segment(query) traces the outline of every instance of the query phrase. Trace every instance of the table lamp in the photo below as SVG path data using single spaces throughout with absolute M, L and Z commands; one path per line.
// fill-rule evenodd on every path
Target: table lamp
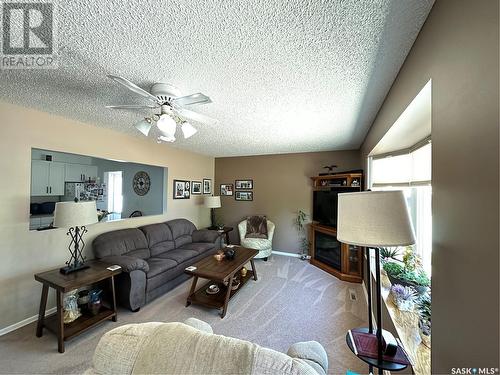
M 376 323 L 377 359 L 363 356 L 357 356 L 369 364 L 370 373 L 374 367 L 378 367 L 380 375 L 383 370 L 396 371 L 404 369 L 408 366 L 386 360 L 384 343 L 396 341 L 388 331 L 382 331 L 381 303 L 380 260 L 380 247 L 390 247 L 411 245 L 415 243 L 415 239 L 404 196 L 402 191 L 366 191 L 368 192 L 344 193 L 338 195 L 338 207 L 337 240 L 343 243 L 365 247 L 367 252 L 367 284 L 369 329 L 358 329 L 357 331 L 363 330 L 370 335 L 374 334 L 372 318 L 371 274 L 370 267 L 370 248 L 375 248 L 375 261 L 377 285 L 376 296 L 377 301 Z M 346 338 L 349 348 L 357 355 L 350 330 Z M 397 350 L 393 345 L 392 350 Z
M 219 208 L 221 207 L 221 203 L 220 196 L 209 196 L 204 198 L 204 206 L 211 209 L 211 225 L 208 229 L 212 230 L 217 229 L 216 225 L 215 224 L 215 208 Z
M 71 255 L 70 260 L 66 262 L 66 266 L 61 268 L 60 273 L 67 274 L 89 267 L 85 265 L 85 259 L 82 252 L 85 245 L 83 239 L 83 235 L 87 232 L 86 225 L 92 224 L 98 222 L 96 205 L 96 201 L 85 201 L 83 202 L 57 202 L 55 206 L 54 219 L 54 226 L 58 228 L 68 228 L 67 234 L 72 239 L 68 247 Z

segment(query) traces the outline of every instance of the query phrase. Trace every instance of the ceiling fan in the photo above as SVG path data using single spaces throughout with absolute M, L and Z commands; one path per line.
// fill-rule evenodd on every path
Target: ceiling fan
M 153 84 L 149 92 L 141 88 L 130 81 L 120 76 L 112 75 L 108 75 L 112 80 L 122 85 L 134 93 L 150 101 L 150 104 L 136 105 L 110 105 L 105 107 L 113 109 L 160 109 L 160 113 L 154 114 L 150 117 L 145 118 L 134 125 L 136 129 L 146 136 L 148 136 L 151 129 L 155 123 L 160 134 L 157 139 L 158 142 L 173 142 L 176 140 L 175 135 L 178 125 L 179 125 L 186 140 L 198 131 L 189 121 L 212 124 L 218 121 L 184 107 L 188 106 L 206 104 L 213 102 L 209 97 L 201 93 L 197 93 L 185 96 L 183 96 L 178 88 L 167 83 L 157 83 Z

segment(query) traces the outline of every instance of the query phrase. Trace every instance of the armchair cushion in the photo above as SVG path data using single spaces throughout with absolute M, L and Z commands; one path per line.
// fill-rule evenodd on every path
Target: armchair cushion
M 267 239 L 268 237 L 267 220 L 266 216 L 252 216 L 247 218 L 247 221 L 245 238 L 263 238 Z
M 149 266 L 147 262 L 143 259 L 130 256 L 123 255 L 121 256 L 109 256 L 101 258 L 100 261 L 114 265 L 120 265 L 123 271 L 129 273 L 135 270 L 140 270 L 146 273 L 149 272 Z
M 309 341 L 307 342 L 299 342 L 294 344 L 290 346 L 287 353 L 290 357 L 295 358 L 301 359 L 305 361 L 319 373 L 326 373 L 328 368 L 328 359 L 327 354 L 325 350 L 322 345 L 315 341 Z
M 204 229 L 205 230 L 194 230 L 192 234 L 192 242 L 197 243 L 195 242 L 200 242 L 215 243 L 218 238 L 219 234 L 217 231 Z

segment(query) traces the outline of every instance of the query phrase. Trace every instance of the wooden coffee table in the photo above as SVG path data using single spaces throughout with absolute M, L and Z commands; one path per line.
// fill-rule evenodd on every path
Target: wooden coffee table
M 210 308 L 221 309 L 221 318 L 224 318 L 226 314 L 229 300 L 240 290 L 250 278 L 257 280 L 257 274 L 253 258 L 258 254 L 257 250 L 236 246 L 234 248 L 236 252 L 234 259 L 230 260 L 225 259 L 218 261 L 211 255 L 192 265 L 198 268 L 193 271 L 184 271 L 194 276 L 189 294 L 186 303 L 186 307 L 192 304 L 199 304 Z M 246 276 L 240 276 L 240 285 L 236 290 L 232 290 L 233 277 L 250 261 L 252 270 L 247 270 Z M 209 294 L 205 291 L 210 284 L 217 284 L 220 290 L 217 294 Z M 197 290 L 196 289 L 198 278 L 202 278 L 210 280 Z M 224 286 L 224 282 L 228 282 L 228 286 Z

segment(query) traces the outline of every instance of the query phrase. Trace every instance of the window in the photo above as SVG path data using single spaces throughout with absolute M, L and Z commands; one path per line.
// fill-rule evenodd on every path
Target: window
M 431 176 L 431 141 L 426 141 L 424 145 L 393 155 L 377 156 L 370 157 L 370 189 L 375 190 L 402 190 L 406 198 L 408 208 L 416 238 L 415 250 L 421 258 L 425 270 L 430 276 L 431 270 L 432 236 L 432 222 L 431 201 L 432 197 Z
M 108 194 L 107 211 L 119 218 L 121 217 L 122 207 L 123 203 L 122 182 L 122 171 L 115 171 L 113 172 L 105 172 L 105 179 L 107 183 L 108 190 Z

